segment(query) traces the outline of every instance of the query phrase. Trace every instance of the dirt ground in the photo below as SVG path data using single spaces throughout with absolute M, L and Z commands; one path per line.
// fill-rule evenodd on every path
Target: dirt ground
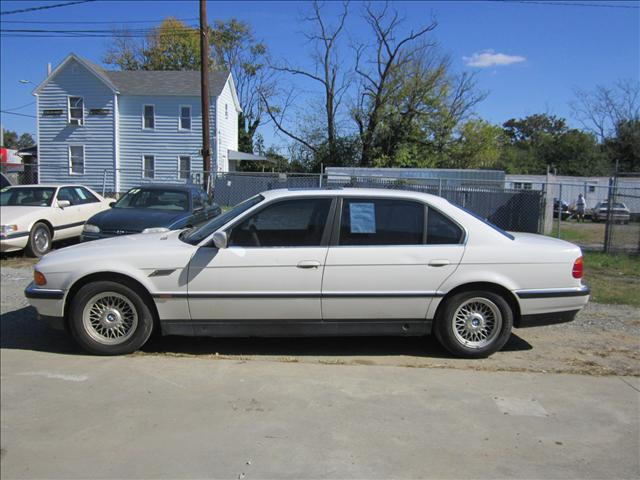
M 439 346 L 434 338 L 367 337 L 274 339 L 227 339 L 154 336 L 138 355 L 192 356 L 203 360 L 232 359 L 243 361 L 258 361 L 262 360 L 340 365 L 384 365 L 414 368 L 453 368 L 474 370 L 573 373 L 593 375 L 629 375 L 640 376 L 640 308 L 623 305 L 611 305 L 590 303 L 578 316 L 574 322 L 528 329 L 516 329 L 503 350 L 486 359 L 478 360 L 462 360 L 453 358 Z M 50 330 L 38 320 L 35 310 L 28 306 L 22 292 L 30 280 L 33 261 L 19 256 L 1 260 L 1 347 L 73 354 L 81 352 L 64 332 Z

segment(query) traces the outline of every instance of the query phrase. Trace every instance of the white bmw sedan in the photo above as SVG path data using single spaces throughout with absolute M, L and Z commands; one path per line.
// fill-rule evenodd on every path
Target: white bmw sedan
M 582 282 L 582 258 L 579 246 L 540 235 L 505 232 L 440 197 L 408 191 L 367 189 L 335 190 L 273 190 L 251 198 L 197 229 L 113 238 L 65 248 L 47 255 L 35 266 L 34 279 L 24 293 L 41 316 L 68 330 L 85 350 L 97 354 L 126 354 L 143 346 L 155 328 L 165 335 L 214 336 L 262 336 L 423 335 L 433 332 L 446 349 L 461 357 L 484 357 L 500 349 L 508 339 L 512 328 L 571 321 L 589 299 L 589 290 Z
M 116 200 L 103 197 L 89 188 L 82 185 L 56 185 L 42 184 L 40 185 L 26 185 L 5 187 L 0 193 L 0 215 L 2 224 L 0 228 L 0 249 L 3 253 L 25 249 L 27 254 L 34 257 L 39 257 L 50 251 L 53 241 L 61 240 L 80 236 L 85 223 L 89 218 L 103 210 L 109 209 L 109 203 Z

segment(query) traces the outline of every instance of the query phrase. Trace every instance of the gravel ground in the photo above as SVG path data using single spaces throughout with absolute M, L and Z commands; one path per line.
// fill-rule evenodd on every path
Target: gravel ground
M 590 303 L 578 316 L 574 322 L 528 329 L 516 329 L 503 350 L 486 359 L 469 361 L 452 358 L 437 343 L 434 338 L 365 337 L 281 339 L 224 339 L 154 336 L 138 355 L 192 356 L 206 360 L 222 359 L 283 361 L 343 365 L 384 365 L 420 368 L 453 368 L 479 370 L 574 373 L 593 375 L 640 375 L 640 308 L 628 306 Z M 36 312 L 29 307 L 23 295 L 23 290 L 30 280 L 32 260 L 16 257 L 1 261 L 1 296 L 0 309 L 2 316 L 0 323 L 1 347 L 65 353 L 79 352 L 74 343 L 64 332 L 50 330 L 37 320 Z

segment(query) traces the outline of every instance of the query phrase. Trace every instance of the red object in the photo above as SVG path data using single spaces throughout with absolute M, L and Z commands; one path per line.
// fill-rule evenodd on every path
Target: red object
M 572 276 L 577 279 L 579 279 L 583 277 L 584 264 L 583 257 L 579 257 L 574 263 L 572 271 Z
M 3 165 L 22 165 L 22 161 L 21 157 L 17 155 L 17 150 L 11 149 L 4 147 L 0 147 L 0 163 Z

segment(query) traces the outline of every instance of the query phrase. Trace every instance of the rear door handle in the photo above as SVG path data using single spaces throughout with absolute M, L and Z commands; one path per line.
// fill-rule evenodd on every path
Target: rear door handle
M 431 260 L 428 264 L 429 266 L 436 267 L 446 266 L 450 264 L 450 261 L 445 259 L 437 259 L 435 260 Z
M 305 261 L 301 261 L 297 264 L 297 268 L 305 269 L 316 268 L 320 267 L 320 265 L 321 265 L 319 261 L 311 260 L 303 260 Z

